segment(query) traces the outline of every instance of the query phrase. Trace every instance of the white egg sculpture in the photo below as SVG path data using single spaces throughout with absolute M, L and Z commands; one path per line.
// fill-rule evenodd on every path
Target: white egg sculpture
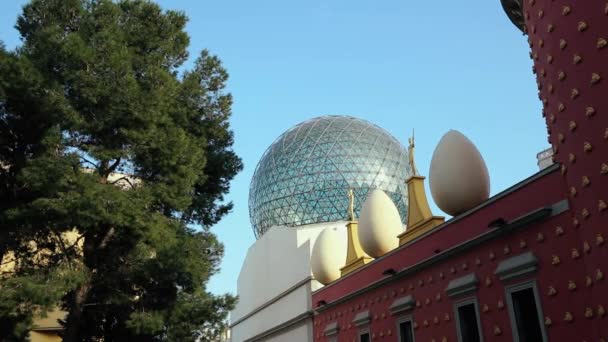
M 358 233 L 360 244 L 365 253 L 374 258 L 377 258 L 398 247 L 399 243 L 398 235 L 402 233 L 403 229 L 401 220 L 397 209 L 393 202 L 384 191 L 377 189 L 370 191 L 362 207 L 358 224 Z
M 490 181 L 487 167 L 479 151 L 468 138 L 458 131 L 450 130 L 440 140 L 432 156 L 429 175 L 430 188 L 433 199 L 439 208 L 448 214 L 455 216 L 473 208 L 489 198 L 490 190 Z
M 345 266 L 347 253 L 347 242 L 339 232 L 334 228 L 325 228 L 317 238 L 313 246 L 311 258 L 311 267 L 312 273 L 316 280 L 325 285 L 337 280 L 341 275 L 340 269 Z

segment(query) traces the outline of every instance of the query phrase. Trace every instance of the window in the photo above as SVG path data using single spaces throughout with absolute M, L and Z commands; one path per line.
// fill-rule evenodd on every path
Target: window
M 456 305 L 457 329 L 459 342 L 481 342 L 482 340 L 481 332 L 479 321 L 479 315 L 476 302 L 473 298 L 469 300 L 464 301 Z
M 539 342 L 546 341 L 545 333 L 541 324 L 542 313 L 540 310 L 540 305 L 534 281 L 518 285 L 507 288 L 507 297 L 509 304 L 509 310 L 512 322 L 513 334 L 515 341 L 524 342 Z
M 371 341 L 369 332 L 365 332 L 360 334 L 359 342 L 369 342 Z
M 414 342 L 414 337 L 412 327 L 412 321 L 410 320 L 406 320 L 408 321 L 403 321 L 399 323 L 399 342 Z

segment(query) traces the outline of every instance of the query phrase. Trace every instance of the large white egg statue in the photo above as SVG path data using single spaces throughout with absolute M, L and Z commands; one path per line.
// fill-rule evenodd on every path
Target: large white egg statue
M 347 243 L 335 228 L 325 228 L 317 238 L 313 246 L 311 258 L 311 267 L 313 275 L 317 281 L 324 285 L 328 284 L 340 278 L 341 274 L 340 269 L 345 266 L 347 253 Z
M 455 216 L 473 208 L 489 198 L 490 190 L 490 182 L 487 167 L 480 153 L 473 143 L 461 133 L 451 129 L 442 137 L 434 151 L 431 162 L 429 176 L 430 188 L 433 199 L 439 208 L 448 214 Z
M 403 232 L 402 223 L 398 211 L 392 200 L 388 197 L 384 191 L 377 189 L 370 191 L 362 207 L 358 224 L 358 234 L 361 246 L 365 253 L 374 258 L 377 258 L 396 248 L 399 244 L 398 235 Z

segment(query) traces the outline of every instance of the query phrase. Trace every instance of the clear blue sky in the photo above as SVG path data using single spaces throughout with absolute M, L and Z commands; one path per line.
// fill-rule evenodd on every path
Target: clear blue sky
M 230 74 L 229 90 L 234 96 L 232 124 L 235 134 L 235 150 L 243 159 L 245 168 L 234 181 L 228 198 L 235 203 L 235 210 L 213 229 L 227 248 L 221 272 L 212 278 L 208 288 L 215 293 L 236 292 L 236 280 L 247 249 L 255 241 L 248 217 L 248 193 L 250 180 L 258 160 L 273 140 L 290 127 L 309 118 L 326 114 L 347 114 L 366 119 L 386 129 L 405 144 L 414 127 L 416 131 L 416 158 L 420 173 L 427 174 L 433 150 L 442 135 L 450 129 L 460 130 L 477 145 L 489 168 L 493 195 L 538 171 L 535 154 L 548 146 L 525 38 L 508 20 L 497 0 L 459 2 L 455 1 L 363 0 L 317 0 L 295 1 L 273 0 L 221 0 L 211 1 L 189 0 L 161 0 L 162 7 L 185 11 L 190 19 L 187 29 L 191 38 L 190 55 L 194 57 L 205 47 L 221 58 Z M 10 49 L 19 44 L 19 37 L 13 27 L 24 0 L 0 0 L 0 37 Z

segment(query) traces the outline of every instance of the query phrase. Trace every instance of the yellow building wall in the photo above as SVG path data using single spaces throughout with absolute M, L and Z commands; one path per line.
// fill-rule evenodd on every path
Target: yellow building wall
M 58 335 L 58 332 L 54 331 L 43 332 L 41 331 L 31 331 L 30 334 L 30 338 L 31 342 L 61 342 L 62 338 Z

